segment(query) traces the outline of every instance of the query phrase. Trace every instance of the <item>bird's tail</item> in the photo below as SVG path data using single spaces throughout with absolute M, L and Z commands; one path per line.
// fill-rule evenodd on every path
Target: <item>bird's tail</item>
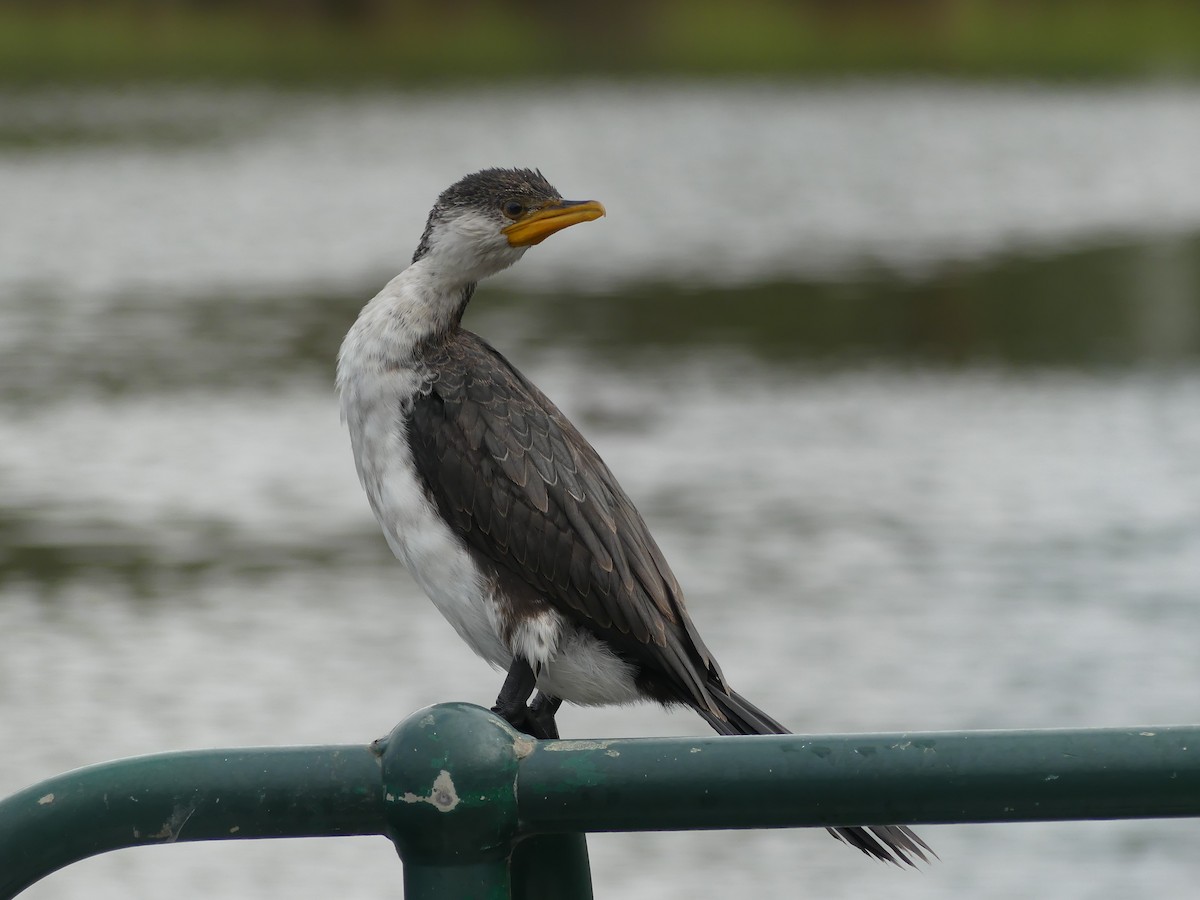
M 834 827 L 827 829 L 833 836 L 868 855 L 887 862 L 915 866 L 914 857 L 924 862 L 929 862 L 926 851 L 936 857 L 931 848 L 917 835 L 906 826 L 899 825 Z M 712 685 L 711 697 L 723 717 L 699 708 L 699 713 L 718 733 L 728 735 L 748 735 L 787 734 L 791 732 L 763 711 L 737 693 L 723 686 Z

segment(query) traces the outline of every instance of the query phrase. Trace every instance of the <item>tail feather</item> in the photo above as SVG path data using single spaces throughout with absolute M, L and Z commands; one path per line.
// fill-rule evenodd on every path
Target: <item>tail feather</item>
M 914 857 L 925 863 L 929 862 L 926 852 L 936 858 L 936 853 L 915 833 L 903 825 L 831 827 L 827 829 L 834 837 L 874 858 L 897 865 L 904 864 L 915 867 Z M 713 685 L 710 695 L 720 714 L 711 710 L 697 709 L 699 713 L 715 731 L 724 735 L 787 734 L 791 732 L 748 700 L 730 689 Z
M 714 730 L 723 735 L 746 735 L 791 734 L 789 730 L 776 720 L 737 693 L 727 688 L 718 688 L 710 684 L 710 695 L 719 711 L 720 715 L 709 710 L 699 709 L 700 714 Z

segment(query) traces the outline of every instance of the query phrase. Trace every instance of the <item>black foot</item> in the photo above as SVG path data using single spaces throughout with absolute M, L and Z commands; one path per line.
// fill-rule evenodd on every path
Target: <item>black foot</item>
M 552 718 L 547 723 L 538 719 L 529 707 L 522 706 L 520 710 L 509 713 L 505 712 L 494 706 L 491 710 L 505 719 L 512 727 L 525 734 L 538 740 L 558 740 L 558 734 L 556 726 Z
M 539 692 L 531 705 L 526 704 L 536 685 L 536 677 L 528 662 L 521 658 L 515 658 L 508 672 L 506 679 L 492 711 L 503 718 L 516 729 L 539 740 L 558 739 L 558 732 L 554 717 L 562 701 Z
M 540 739 L 558 740 L 560 736 L 555 719 L 556 714 L 562 703 L 561 698 L 556 698 L 539 691 L 529 706 L 529 714 L 536 727 L 545 736 Z

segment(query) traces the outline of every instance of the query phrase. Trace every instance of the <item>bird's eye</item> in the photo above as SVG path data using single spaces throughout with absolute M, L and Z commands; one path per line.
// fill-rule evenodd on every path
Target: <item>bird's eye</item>
M 520 201 L 510 200 L 503 204 L 502 208 L 505 215 L 510 218 L 515 219 L 519 217 L 525 210 L 525 206 Z

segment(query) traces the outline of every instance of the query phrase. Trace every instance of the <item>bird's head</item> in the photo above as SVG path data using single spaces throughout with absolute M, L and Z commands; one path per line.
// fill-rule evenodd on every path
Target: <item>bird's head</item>
M 571 225 L 596 219 L 606 214 L 604 208 L 598 201 L 567 201 L 537 170 L 492 168 L 466 176 L 441 194 L 431 212 L 413 262 L 424 261 L 445 277 L 461 278 L 464 283 L 473 283 L 502 270 L 517 261 L 528 247 Z

